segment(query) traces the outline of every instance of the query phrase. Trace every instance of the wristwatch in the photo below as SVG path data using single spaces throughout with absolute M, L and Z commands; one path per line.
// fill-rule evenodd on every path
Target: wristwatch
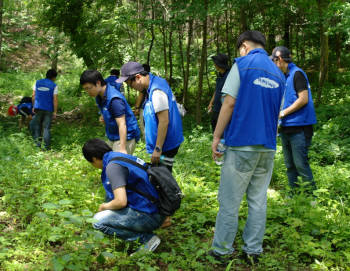
M 161 152 L 162 150 L 162 148 L 161 147 L 157 145 L 155 148 L 156 153 L 157 152 Z

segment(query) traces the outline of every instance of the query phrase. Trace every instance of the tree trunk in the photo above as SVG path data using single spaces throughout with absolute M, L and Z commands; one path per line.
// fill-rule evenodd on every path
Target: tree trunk
M 166 34 L 167 36 L 166 29 L 166 23 L 164 20 L 163 24 L 164 25 L 160 27 L 161 29 L 163 41 L 163 51 L 164 67 L 164 75 L 166 79 L 168 79 L 168 75 L 167 62 L 167 39 Z
M 284 46 L 290 49 L 291 51 L 290 44 L 290 22 L 289 15 L 289 11 L 284 14 L 284 22 L 283 24 L 284 32 L 283 36 Z
M 318 0 L 319 20 L 320 45 L 321 46 L 320 51 L 320 66 L 319 71 L 320 69 L 319 78 L 319 83 L 317 95 L 316 105 L 317 107 L 320 103 L 321 105 L 322 91 L 323 87 L 326 80 L 328 76 L 328 68 L 329 62 L 328 60 L 329 50 L 328 35 L 325 33 L 327 28 L 323 16 L 324 12 L 323 12 L 328 6 L 328 4 L 326 0 Z
M 186 108 L 188 105 L 188 88 L 189 78 L 190 68 L 189 70 L 190 65 L 190 61 L 191 61 L 190 57 L 191 45 L 193 37 L 193 18 L 190 18 L 188 24 L 188 35 L 187 39 L 186 58 L 186 66 L 184 80 L 183 99 L 183 103 Z
M 146 62 L 149 66 L 150 64 L 150 57 L 151 53 L 155 38 L 154 27 L 152 22 L 151 25 L 151 30 L 150 28 L 151 32 L 151 37 L 152 35 L 151 41 L 149 47 L 149 49 L 147 53 L 147 62 Z M 151 15 L 152 20 L 153 22 L 155 17 L 154 14 L 154 8 L 153 1 L 151 1 L 152 6 Z
M 341 44 L 342 38 L 341 40 L 342 34 L 338 32 L 337 34 L 336 32 L 336 57 L 337 69 L 341 68 L 341 48 L 342 50 Z
M 207 55 L 207 18 L 208 4 L 208 0 L 204 0 L 205 18 L 204 16 L 203 27 L 203 35 L 202 39 L 203 39 L 202 43 L 201 58 L 198 79 L 198 89 L 196 103 L 196 120 L 197 124 L 201 124 L 201 118 L 202 114 L 201 109 L 201 99 L 203 91 L 203 72 L 205 67 Z
M 171 23 L 170 21 L 169 27 L 170 31 L 169 32 L 169 42 L 168 40 L 169 48 L 168 56 L 169 60 L 169 80 L 168 80 L 171 87 L 173 84 L 173 71 L 172 54 L 172 28 Z
M 216 30 L 214 34 L 215 34 L 216 50 L 217 55 L 220 51 L 220 43 L 219 39 L 220 27 L 220 16 L 217 16 L 216 19 Z
M 2 66 L 2 49 L 1 51 L 2 45 L 2 22 L 3 6 L 3 0 L 0 0 L 0 70 Z

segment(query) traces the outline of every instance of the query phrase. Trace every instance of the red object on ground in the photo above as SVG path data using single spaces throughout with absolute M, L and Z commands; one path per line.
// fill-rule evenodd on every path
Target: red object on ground
M 11 105 L 8 110 L 8 115 L 10 116 L 14 116 L 18 114 L 18 110 L 16 106 L 12 105 Z

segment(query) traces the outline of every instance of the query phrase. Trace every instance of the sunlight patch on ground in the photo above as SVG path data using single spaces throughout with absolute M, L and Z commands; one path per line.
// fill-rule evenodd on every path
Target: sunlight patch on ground
M 273 189 L 269 188 L 267 191 L 268 197 L 271 198 L 276 199 L 280 197 L 280 193 L 277 191 Z

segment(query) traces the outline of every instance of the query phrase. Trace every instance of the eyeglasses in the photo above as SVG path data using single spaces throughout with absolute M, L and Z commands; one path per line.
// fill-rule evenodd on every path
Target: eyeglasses
M 276 63 L 279 59 L 279 57 L 273 57 L 273 62 Z

